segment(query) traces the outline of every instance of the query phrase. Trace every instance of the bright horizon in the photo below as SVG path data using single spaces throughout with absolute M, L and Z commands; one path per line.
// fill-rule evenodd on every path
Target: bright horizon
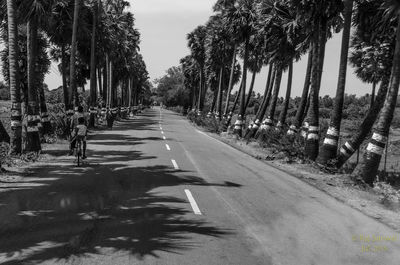
M 212 6 L 216 0 L 169 0 L 168 2 L 164 0 L 130 0 L 131 7 L 128 9 L 134 14 L 136 21 L 136 28 L 141 32 L 141 42 L 140 46 L 149 74 L 151 82 L 155 79 L 163 76 L 168 68 L 179 65 L 179 60 L 190 52 L 187 46 L 186 35 L 200 24 L 204 24 L 212 13 Z M 341 33 L 335 35 L 332 39 L 327 42 L 325 61 L 320 94 L 322 96 L 326 95 L 335 96 L 339 66 L 339 61 L 341 41 Z M 353 74 L 354 69 L 349 66 L 346 84 L 346 94 L 355 94 L 358 96 L 370 93 L 371 85 L 363 83 Z M 302 92 L 307 61 L 307 54 L 300 61 L 294 64 L 292 97 L 300 96 Z M 46 76 L 45 81 L 48 85 L 50 89 L 54 89 L 62 85 L 61 76 L 54 61 L 49 69 L 50 73 Z M 264 67 L 260 74 L 257 75 L 255 85 L 255 92 L 263 93 L 268 69 Z M 287 83 L 287 74 L 284 74 L 282 81 L 280 92 L 280 96 L 284 96 Z M 3 80 L 2 74 L 0 74 L 0 80 Z

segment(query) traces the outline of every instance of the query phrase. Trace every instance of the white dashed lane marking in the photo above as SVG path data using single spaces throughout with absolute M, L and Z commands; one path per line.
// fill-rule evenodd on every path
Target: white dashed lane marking
M 196 215 L 200 215 L 202 214 L 192 194 L 190 191 L 191 190 L 185 189 L 186 196 L 187 196 L 193 210 L 193 211 Z
M 171 161 L 174 167 L 174 169 L 179 169 L 178 165 L 176 161 L 172 159 Z
M 163 140 L 166 140 L 166 138 L 167 137 L 163 136 Z
M 166 143 L 166 147 L 169 152 L 171 150 L 169 145 L 167 144 Z

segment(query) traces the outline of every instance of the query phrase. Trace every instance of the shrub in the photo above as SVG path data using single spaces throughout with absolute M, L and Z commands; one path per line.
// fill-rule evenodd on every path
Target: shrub
M 199 115 L 198 116 L 196 112 L 190 111 L 187 116 L 189 120 L 196 124 L 197 125 L 203 127 L 208 131 L 214 133 L 221 133 L 223 130 L 223 126 L 222 122 L 217 121 L 214 117 L 208 118 L 205 114 Z

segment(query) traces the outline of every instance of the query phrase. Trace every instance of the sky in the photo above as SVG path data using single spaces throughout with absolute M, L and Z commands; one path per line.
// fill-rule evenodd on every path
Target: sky
M 136 28 L 138 28 L 141 34 L 141 41 L 140 48 L 147 66 L 151 81 L 155 79 L 163 76 L 168 68 L 179 65 L 179 60 L 190 52 L 187 46 L 186 35 L 199 25 L 204 24 L 212 13 L 212 6 L 216 0 L 129 0 L 131 5 L 130 10 L 135 15 L 136 21 Z M 334 96 L 336 91 L 340 52 L 341 40 L 341 33 L 335 35 L 332 39 L 327 42 L 324 67 L 320 95 L 329 95 Z M 300 96 L 302 91 L 307 63 L 307 56 L 305 55 L 300 61 L 294 64 L 292 96 Z M 348 72 L 346 84 L 346 93 L 350 94 L 363 95 L 370 92 L 371 85 L 362 83 L 354 76 L 352 67 L 348 67 Z M 50 89 L 54 89 L 61 85 L 61 77 L 54 62 L 50 69 L 50 73 L 46 76 L 45 81 L 48 85 Z M 264 89 L 267 76 L 268 69 L 264 68 L 256 78 L 255 87 L 256 92 L 262 93 Z M 284 74 L 282 81 L 280 95 L 284 96 L 287 83 L 287 74 Z M 0 73 L 0 80 L 3 79 Z
M 163 76 L 169 67 L 179 65 L 179 59 L 189 54 L 189 50 L 187 46 L 186 35 L 199 25 L 204 24 L 212 13 L 212 6 L 216 0 L 131 0 L 131 11 L 135 14 L 137 28 L 140 30 L 142 39 L 141 50 L 148 69 L 151 80 Z M 335 95 L 339 65 L 341 41 L 341 34 L 336 34 L 332 39 L 328 41 L 326 48 L 325 62 L 321 87 L 321 95 Z M 294 65 L 292 96 L 300 96 L 303 88 L 304 78 L 307 65 L 307 55 Z M 352 67 L 348 67 L 346 87 L 346 93 L 350 94 L 363 95 L 370 92 L 371 86 L 363 83 L 354 76 Z M 264 68 L 256 78 L 255 87 L 256 92 L 262 93 L 264 89 L 267 76 L 268 68 Z M 281 87 L 280 95 L 283 96 L 285 92 L 287 84 L 287 72 L 283 77 Z

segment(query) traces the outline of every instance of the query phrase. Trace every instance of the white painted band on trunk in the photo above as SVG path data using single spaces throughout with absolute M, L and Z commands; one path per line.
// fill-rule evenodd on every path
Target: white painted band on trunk
M 351 146 L 349 142 L 346 142 L 345 145 L 347 149 L 349 149 L 353 154 L 355 151 L 355 149 Z
M 345 149 L 342 147 L 340 149 L 340 153 L 342 153 L 345 157 L 349 157 L 352 153 L 350 153 Z
M 18 110 L 12 109 L 11 112 L 11 116 L 21 116 L 22 115 L 20 110 Z
M 22 122 L 21 121 L 11 120 L 11 127 L 21 127 L 22 126 Z
M 21 103 L 19 102 L 17 103 L 12 103 L 11 107 L 13 108 L 11 109 L 21 109 Z
M 332 136 L 339 136 L 339 132 L 336 128 L 332 127 L 329 127 L 327 133 L 328 134 Z
M 28 132 L 38 132 L 38 127 L 36 126 L 28 126 L 27 129 Z
M 317 126 L 309 126 L 308 129 L 310 131 L 319 131 L 319 127 Z
M 380 147 L 371 143 L 369 143 L 366 149 L 368 151 L 376 154 L 380 156 L 383 154 L 384 150 L 384 148 L 382 147 Z
M 377 133 L 373 133 L 372 139 L 376 140 L 378 142 L 382 142 L 380 143 L 386 144 L 387 138 L 386 136 L 381 135 Z
M 259 118 L 258 120 L 257 118 L 255 121 L 255 124 L 259 124 L 260 122 Z
M 290 128 L 292 130 L 296 130 L 298 128 L 294 125 L 291 125 Z
M 238 119 L 237 121 L 236 119 L 235 125 L 242 125 L 242 121 Z
M 337 140 L 328 138 L 325 138 L 323 143 L 327 145 L 337 146 L 338 142 Z
M 307 136 L 307 132 L 303 130 L 301 132 L 301 136 L 304 138 L 308 137 Z
M 266 118 L 264 122 L 267 123 L 273 123 L 273 120 L 268 118 L 267 119 Z
M 258 129 L 260 127 L 256 124 L 254 124 L 253 127 L 253 129 Z
M 309 127 L 309 123 L 308 122 L 304 122 L 304 127 L 307 128 Z
M 316 133 L 310 133 L 307 135 L 307 139 L 310 140 L 319 140 L 319 135 Z

